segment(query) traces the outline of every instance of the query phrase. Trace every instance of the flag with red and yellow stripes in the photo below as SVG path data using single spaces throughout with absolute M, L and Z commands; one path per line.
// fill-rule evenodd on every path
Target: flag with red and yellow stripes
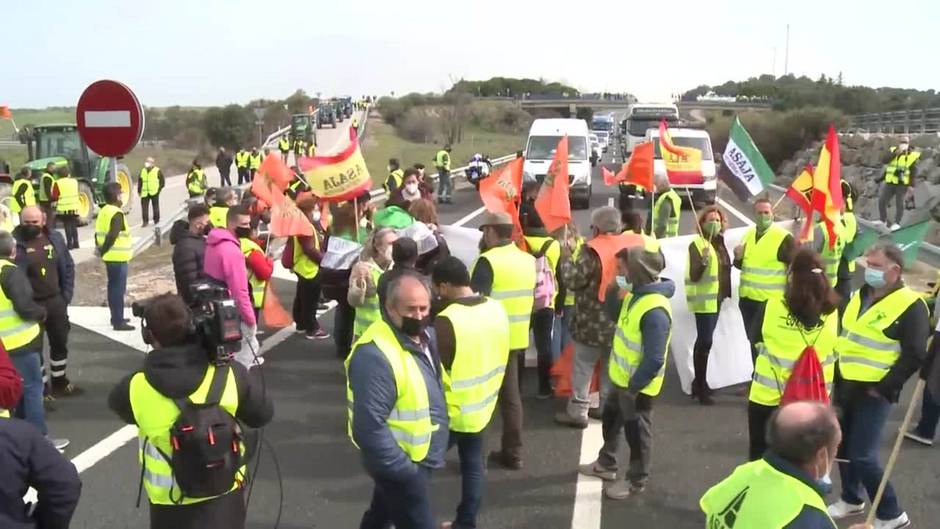
M 841 210 L 844 206 L 841 183 L 841 165 L 838 136 L 834 127 L 830 125 L 826 140 L 821 149 L 819 159 L 813 177 L 813 187 L 811 197 L 811 201 L 813 209 L 820 212 L 829 234 L 829 244 L 831 249 L 835 245 L 836 239 L 835 224 L 840 221 Z

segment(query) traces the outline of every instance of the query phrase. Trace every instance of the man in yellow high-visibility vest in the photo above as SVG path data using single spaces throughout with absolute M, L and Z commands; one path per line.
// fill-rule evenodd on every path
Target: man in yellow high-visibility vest
M 55 226 L 56 209 L 54 205 L 53 192 L 56 168 L 55 163 L 49 162 L 40 177 L 39 186 L 37 192 L 37 199 L 46 216 L 48 225 Z
M 29 168 L 23 167 L 19 172 L 13 183 L 11 195 L 13 199 L 10 203 L 11 212 L 18 214 L 25 208 L 36 204 L 36 199 L 33 187 Z
M 57 178 L 53 187 L 52 197 L 56 204 L 56 216 L 61 218 L 65 233 L 68 249 L 79 249 L 78 231 L 80 202 L 79 182 L 71 176 L 68 166 L 62 166 L 57 169 Z
M 237 173 L 237 184 L 240 185 L 245 182 L 250 182 L 249 176 L 250 154 L 247 150 L 240 148 L 236 151 L 235 162 Z
M 440 358 L 445 371 L 444 384 L 450 422 L 449 445 L 458 447 L 462 479 L 461 498 L 452 527 L 457 528 L 477 528 L 476 521 L 484 486 L 483 431 L 491 420 L 508 359 L 510 329 L 507 315 L 499 301 L 474 293 L 470 286 L 470 277 L 465 265 L 457 257 L 449 256 L 440 260 L 433 269 L 432 278 L 435 290 L 446 305 L 439 313 L 434 324 Z
M 148 226 L 150 214 L 149 206 L 152 205 L 153 211 L 153 219 L 155 224 L 159 224 L 160 218 L 159 196 L 165 186 L 165 178 L 160 168 L 156 166 L 152 157 L 148 157 L 145 161 L 144 166 L 141 170 L 138 180 L 138 191 L 141 202 L 141 213 L 144 227 Z
M 895 220 L 890 226 L 891 230 L 899 230 L 904 211 L 904 198 L 912 198 L 914 191 L 914 175 L 916 171 L 916 164 L 923 154 L 919 151 L 911 149 L 909 137 L 902 137 L 899 146 L 891 147 L 885 161 L 884 182 L 878 202 L 881 223 L 888 225 L 887 205 L 893 198 L 895 205 Z
M 390 281 L 382 318 L 372 324 L 358 340 L 345 362 L 347 378 L 348 433 L 353 444 L 360 449 L 363 466 L 374 482 L 373 502 L 363 516 L 360 528 L 377 528 L 389 527 L 432 529 L 438 527 L 430 506 L 429 485 L 431 470 L 443 467 L 448 440 L 449 419 L 442 383 L 442 368 L 438 356 L 435 335 L 426 328 L 430 305 L 430 290 L 423 277 L 412 271 Z
M 290 140 L 286 134 L 279 138 L 278 143 L 278 149 L 282 157 L 282 161 L 286 164 L 288 161 L 288 156 L 290 151 L 291 145 Z
M 121 189 L 119 183 L 111 182 L 105 185 L 104 194 L 106 204 L 99 212 L 95 226 L 96 253 L 105 264 L 107 275 L 107 297 L 111 315 L 111 324 L 114 330 L 121 331 L 135 330 L 124 316 L 124 302 L 129 262 L 132 256 L 132 243 L 126 218 L 121 208 Z
M 257 171 L 260 167 L 263 159 L 263 155 L 259 152 L 257 147 L 253 147 L 249 156 L 249 179 L 243 182 L 239 178 L 239 185 L 246 183 L 251 183 L 253 180 Z
M 450 154 L 452 149 L 449 144 L 437 152 L 434 160 L 436 168 L 438 172 L 438 203 L 451 204 L 452 198 L 453 184 L 451 178 L 451 158 Z

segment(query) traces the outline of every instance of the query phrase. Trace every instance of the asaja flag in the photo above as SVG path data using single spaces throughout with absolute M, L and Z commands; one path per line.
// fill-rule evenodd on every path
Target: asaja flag
M 774 179 L 774 174 L 748 133 L 736 117 L 731 127 L 728 142 L 723 154 L 723 158 L 727 171 L 721 171 L 722 179 L 741 200 L 746 200 L 762 192 Z
M 814 174 L 811 201 L 814 209 L 820 212 L 829 233 L 829 243 L 830 249 L 835 246 L 836 238 L 835 224 L 840 221 L 841 210 L 844 204 L 841 185 L 841 164 L 838 137 L 834 127 L 830 125 L 826 140 L 821 149 L 819 159 Z
M 547 232 L 552 232 L 571 222 L 571 212 L 569 198 L 568 142 L 567 135 L 560 140 L 552 161 L 534 204 Z
M 691 147 L 677 146 L 672 139 L 665 120 L 661 120 L 660 125 L 660 152 L 665 165 L 667 176 L 672 184 L 700 184 L 704 182 L 704 177 L 702 171 L 702 154 L 701 150 Z
M 366 164 L 359 148 L 358 140 L 355 131 L 350 127 L 350 145 L 339 154 L 328 156 L 301 157 L 298 164 L 314 194 L 322 200 L 328 201 L 339 202 L 352 199 L 371 189 L 372 182 Z

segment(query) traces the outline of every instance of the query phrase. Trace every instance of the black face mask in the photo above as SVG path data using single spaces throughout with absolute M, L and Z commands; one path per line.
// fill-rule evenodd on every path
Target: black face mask
M 37 225 L 32 225 L 24 224 L 20 227 L 23 237 L 27 240 L 32 240 L 36 238 L 41 234 L 42 228 Z
M 430 324 L 430 317 L 419 319 L 411 317 L 403 316 L 402 321 L 401 329 L 403 333 L 411 337 L 419 337 L 427 326 Z
M 251 228 L 245 227 L 237 227 L 235 230 L 236 237 L 241 238 L 249 238 L 251 233 Z
M 211 224 L 206 224 L 208 225 L 204 226 L 203 231 L 202 230 L 203 235 L 207 236 L 212 229 L 213 228 Z

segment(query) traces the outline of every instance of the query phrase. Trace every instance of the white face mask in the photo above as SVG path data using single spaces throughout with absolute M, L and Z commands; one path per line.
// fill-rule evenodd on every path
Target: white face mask
M 413 194 L 417 192 L 418 190 L 418 185 L 416 182 L 412 182 L 405 185 L 405 189 L 408 193 Z
M 149 169 L 152 168 L 153 164 L 149 162 L 147 162 L 144 164 L 145 168 Z
M 829 457 L 830 455 L 828 448 L 825 448 L 826 456 L 826 470 L 821 476 L 816 478 L 818 482 L 827 486 L 831 486 L 832 482 L 830 476 L 832 465 L 833 460 Z
M 900 143 L 897 150 L 904 151 L 908 150 L 909 146 L 909 144 L 905 143 Z

